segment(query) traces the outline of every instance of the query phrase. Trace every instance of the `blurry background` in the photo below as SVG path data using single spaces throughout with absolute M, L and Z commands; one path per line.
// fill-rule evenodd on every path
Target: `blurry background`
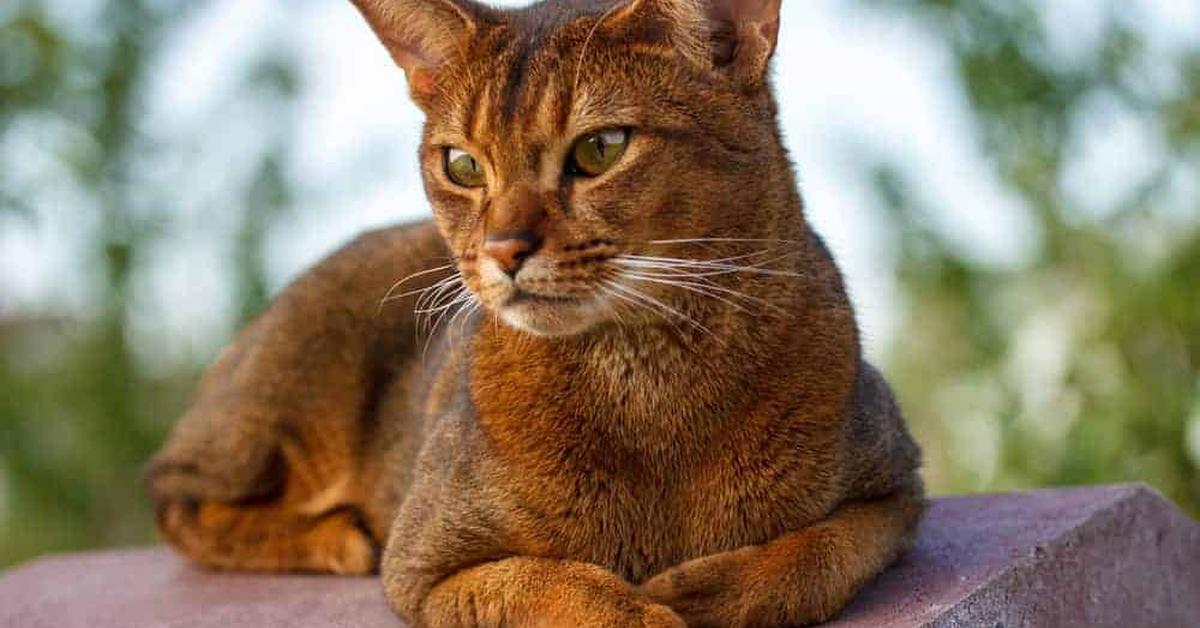
M 1195 516 L 1200 514 L 1200 2 L 1180 0 L 788 0 L 774 73 L 787 135 L 815 224 L 827 236 L 849 279 L 871 355 L 892 378 L 927 457 L 926 478 L 937 493 L 1136 480 L 1151 483 Z M 421 117 L 406 97 L 404 80 L 346 0 L 7 0 L 0 5 L 0 568 L 42 552 L 148 542 L 151 512 L 141 490 L 140 467 L 186 405 L 194 379 L 232 333 L 291 277 L 361 229 L 427 215 L 414 161 Z

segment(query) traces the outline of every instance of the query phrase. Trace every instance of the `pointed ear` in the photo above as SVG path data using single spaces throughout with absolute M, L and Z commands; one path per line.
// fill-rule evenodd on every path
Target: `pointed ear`
M 610 9 L 601 19 L 607 35 L 622 42 L 654 45 L 669 48 L 686 58 L 705 67 L 709 65 L 708 27 L 703 0 L 629 0 Z
M 476 28 L 480 13 L 478 7 L 465 0 L 351 0 L 361 13 L 399 66 L 405 71 L 413 97 L 419 102 L 431 96 L 435 90 L 437 73 L 450 56 L 463 46 Z
M 612 9 L 604 19 L 609 34 L 626 41 L 668 45 L 681 55 L 705 67 L 730 72 L 749 84 L 762 83 L 777 41 L 781 0 L 630 0 Z
M 711 27 L 711 36 L 714 64 L 720 67 L 729 67 L 737 75 L 749 82 L 758 83 L 763 81 L 776 46 L 780 21 L 781 0 L 704 0 Z

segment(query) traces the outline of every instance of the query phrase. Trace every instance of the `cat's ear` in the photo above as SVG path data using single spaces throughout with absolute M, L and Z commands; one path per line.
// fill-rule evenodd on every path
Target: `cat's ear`
M 714 69 L 728 71 L 747 83 L 759 83 L 763 80 L 777 41 L 781 0 L 630 0 L 614 9 L 606 21 L 619 30 L 617 35 L 631 41 L 654 41 L 672 46 L 677 52 L 698 63 Z
M 419 103 L 432 95 L 436 88 L 436 76 L 444 64 L 469 38 L 476 28 L 481 9 L 467 0 L 351 0 L 361 13 L 399 66 L 405 71 L 412 94 Z
M 601 19 L 609 36 L 624 42 L 650 44 L 672 48 L 677 53 L 702 65 L 709 65 L 708 21 L 704 8 L 704 0 L 628 0 L 624 4 L 616 5 Z
M 705 4 L 710 26 L 710 40 L 713 63 L 719 67 L 728 67 L 745 80 L 761 83 L 766 74 L 770 60 L 775 50 L 779 31 L 781 0 L 700 0 Z

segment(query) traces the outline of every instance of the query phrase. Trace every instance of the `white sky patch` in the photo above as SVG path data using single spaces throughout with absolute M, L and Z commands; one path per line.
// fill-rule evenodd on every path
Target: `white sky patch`
M 936 210 L 935 223 L 969 256 L 999 265 L 1018 263 L 1033 240 L 1022 205 L 997 182 L 976 146 L 968 110 L 956 89 L 950 57 L 926 34 L 901 19 L 851 8 L 836 0 L 821 0 L 801 3 L 785 3 L 775 69 L 775 82 L 786 142 L 797 163 L 811 221 L 826 238 L 841 263 L 863 327 L 869 354 L 877 355 L 887 345 L 899 320 L 890 238 L 869 181 L 864 180 L 862 159 L 874 155 L 898 165 L 918 188 L 908 191 L 922 204 Z
M 200 123 L 243 79 L 246 66 L 261 49 L 271 41 L 263 35 L 280 32 L 285 23 L 283 16 L 289 14 L 287 3 L 276 0 L 213 0 L 194 11 L 194 16 L 166 36 L 170 43 L 154 69 L 146 100 L 148 104 L 146 127 L 160 130 L 189 129 Z
M 1063 178 L 1064 192 L 1074 205 L 1087 212 L 1089 218 L 1106 218 L 1138 192 L 1138 188 L 1150 177 L 1161 164 L 1151 156 L 1163 154 L 1164 148 L 1160 135 L 1152 123 L 1119 101 L 1114 95 L 1101 93 L 1088 100 L 1076 122 L 1075 137 L 1079 144 L 1076 148 L 1076 158 L 1068 163 Z

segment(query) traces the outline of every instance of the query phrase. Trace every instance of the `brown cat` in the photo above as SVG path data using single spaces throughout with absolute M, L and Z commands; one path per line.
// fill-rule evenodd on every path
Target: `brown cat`
M 435 221 L 365 234 L 297 280 L 222 354 L 203 380 L 196 401 L 147 472 L 162 535 L 202 564 L 231 569 L 381 572 L 388 598 L 398 614 L 418 626 L 782 626 L 828 620 L 911 543 L 924 506 L 918 454 L 885 381 L 862 358 L 852 309 L 830 254 L 806 223 L 766 77 L 778 30 L 779 0 L 553 0 L 506 12 L 461 0 L 354 0 L 408 77 L 412 95 L 428 117 L 419 155 Z

